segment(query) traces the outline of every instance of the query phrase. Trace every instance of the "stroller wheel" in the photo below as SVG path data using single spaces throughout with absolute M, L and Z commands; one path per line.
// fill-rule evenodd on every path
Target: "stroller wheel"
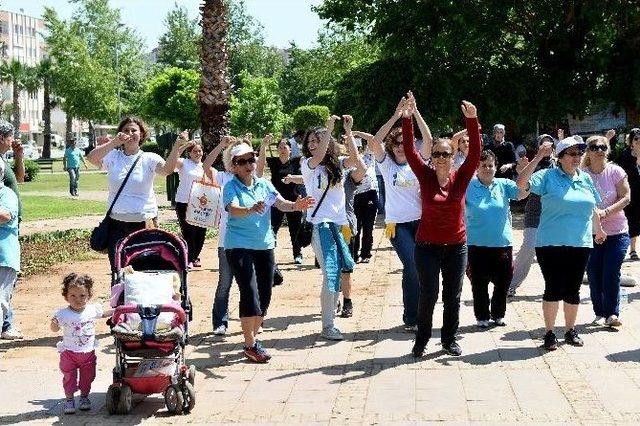
M 195 386 L 195 381 L 196 369 L 194 365 L 190 365 L 192 366 L 189 366 L 189 375 L 188 379 L 189 383 L 193 386 Z
M 120 394 L 120 387 L 112 384 L 108 388 L 106 395 L 105 405 L 107 410 L 110 414 L 115 414 L 117 410 L 118 403 Z
M 175 414 L 181 414 L 183 410 L 184 398 L 182 393 L 180 389 L 177 385 L 173 384 L 166 388 L 164 395 L 165 399 L 165 403 L 167 408 L 170 413 Z
M 191 412 L 191 411 L 195 405 L 196 400 L 195 395 L 195 391 L 194 386 L 188 381 L 184 383 L 183 391 L 184 397 L 184 411 L 187 413 Z
M 120 389 L 120 393 L 118 401 L 117 412 L 120 414 L 127 414 L 131 411 L 132 407 L 132 391 L 130 387 L 126 385 L 122 385 Z

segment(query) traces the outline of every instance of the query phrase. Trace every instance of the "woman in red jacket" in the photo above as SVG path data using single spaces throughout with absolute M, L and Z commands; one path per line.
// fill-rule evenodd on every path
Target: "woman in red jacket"
M 439 273 L 443 276 L 443 298 L 444 311 L 441 338 L 443 348 L 449 355 L 461 356 L 461 350 L 455 339 L 459 321 L 459 305 L 464 274 L 467 262 L 466 230 L 464 220 L 464 206 L 466 189 L 479 164 L 480 152 L 480 136 L 476 110 L 473 104 L 463 101 L 461 108 L 465 117 L 467 132 L 470 141 L 468 155 L 457 171 L 453 169 L 454 154 L 450 141 L 446 139 L 438 139 L 433 143 L 430 165 L 421 157 L 414 143 L 411 103 L 403 118 L 403 143 L 408 163 L 419 181 L 422 206 L 422 213 L 416 236 L 415 261 L 420 283 L 420 291 L 416 340 L 412 351 L 415 357 L 422 356 L 432 332 L 432 318 L 439 291 Z

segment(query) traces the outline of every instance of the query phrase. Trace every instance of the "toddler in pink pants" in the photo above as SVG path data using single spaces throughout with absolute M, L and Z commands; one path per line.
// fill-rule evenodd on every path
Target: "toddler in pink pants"
M 72 273 L 63 279 L 62 295 L 70 305 L 57 311 L 51 321 L 51 330 L 55 332 L 63 329 L 63 340 L 57 344 L 57 348 L 60 353 L 60 368 L 63 374 L 63 384 L 66 400 L 64 407 L 64 414 L 75 414 L 75 404 L 74 395 L 76 391 L 80 390 L 79 410 L 91 410 L 91 402 L 88 396 L 96 373 L 96 360 L 95 349 L 98 344 L 95 334 L 95 323 L 97 319 L 111 315 L 112 311 L 104 311 L 100 304 L 87 304 L 92 295 L 93 280 L 89 276 Z

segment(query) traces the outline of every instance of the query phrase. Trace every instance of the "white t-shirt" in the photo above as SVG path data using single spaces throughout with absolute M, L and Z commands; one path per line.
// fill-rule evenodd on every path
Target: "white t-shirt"
M 103 307 L 99 304 L 87 304 L 82 312 L 77 312 L 68 307 L 58 310 L 54 315 L 63 331 L 63 340 L 56 345 L 59 352 L 67 350 L 74 352 L 85 353 L 91 352 L 98 346 L 98 342 L 95 336 L 95 324 L 96 320 L 102 318 L 103 312 Z
M 158 167 L 164 165 L 164 160 L 157 153 L 141 152 L 141 157 L 123 189 L 111 213 L 111 217 L 117 220 L 128 222 L 139 222 L 158 217 L 158 208 L 153 186 L 155 176 Z M 138 155 L 125 155 L 124 151 L 117 149 L 108 153 L 102 160 L 102 169 L 107 171 L 109 190 L 107 205 L 111 204 L 117 192 Z
M 363 160 L 365 164 L 366 168 L 366 173 L 363 179 L 357 187 L 356 186 L 355 195 L 359 194 L 373 190 L 378 190 L 378 184 L 376 175 L 375 164 L 375 159 L 372 153 L 366 151 L 363 156 Z
M 382 174 L 385 186 L 385 223 L 404 223 L 419 220 L 421 216 L 421 201 L 419 183 L 415 175 L 408 164 L 399 165 L 394 161 L 386 153 L 382 161 L 377 163 Z
M 324 222 L 332 222 L 341 225 L 348 224 L 345 207 L 345 201 L 344 180 L 347 174 L 343 173 L 341 180 L 337 185 L 330 187 L 315 216 L 311 217 L 316 206 L 312 207 L 307 210 L 307 220 L 315 225 Z M 312 196 L 318 204 L 328 184 L 328 175 L 324 165 L 319 165 L 315 169 L 311 169 L 308 164 L 310 158 L 304 158 L 301 163 L 301 170 L 306 191 L 308 196 Z M 340 161 L 342 165 L 344 158 L 341 158 Z
M 222 208 L 221 213 L 219 225 L 218 240 L 218 247 L 224 248 L 224 243 L 226 231 L 226 227 L 228 215 L 226 209 Z M 229 172 L 214 171 L 214 178 L 216 182 L 222 190 L 227 183 L 233 179 L 235 175 L 233 173 Z
M 201 161 L 200 163 L 196 163 L 190 159 L 184 159 L 182 167 L 178 169 L 179 183 L 177 190 L 176 189 L 175 202 L 188 203 L 192 184 L 196 180 L 201 180 L 204 174 L 204 170 Z

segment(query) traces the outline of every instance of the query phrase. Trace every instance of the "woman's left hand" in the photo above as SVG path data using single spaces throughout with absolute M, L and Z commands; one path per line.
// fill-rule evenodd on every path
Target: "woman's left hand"
M 594 239 L 597 244 L 601 244 L 604 243 L 607 237 L 607 234 L 601 229 L 600 229 L 596 231 L 594 238 Z
M 300 211 L 305 210 L 311 207 L 315 204 L 315 200 L 313 197 L 309 196 L 302 198 L 299 196 L 297 200 L 294 203 L 294 209 Z
M 463 113 L 466 118 L 477 118 L 477 110 L 475 106 L 471 103 L 463 100 L 462 103 L 461 108 Z

